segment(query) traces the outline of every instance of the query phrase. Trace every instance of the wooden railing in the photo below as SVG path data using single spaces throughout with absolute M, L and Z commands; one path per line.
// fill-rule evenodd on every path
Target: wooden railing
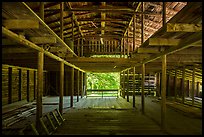
M 101 98 L 106 97 L 117 97 L 118 99 L 119 95 L 118 96 L 119 92 L 119 89 L 88 89 L 86 90 L 87 96 L 85 97 L 103 97 Z

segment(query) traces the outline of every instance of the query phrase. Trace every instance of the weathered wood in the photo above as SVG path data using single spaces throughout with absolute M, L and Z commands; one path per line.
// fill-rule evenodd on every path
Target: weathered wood
M 141 67 L 142 71 L 142 76 L 141 85 L 142 89 L 141 96 L 141 108 L 142 114 L 146 113 L 144 111 L 144 106 L 145 108 L 144 103 L 144 90 L 145 76 L 145 64 L 142 64 L 142 69 Z
M 19 86 L 18 97 L 18 101 L 21 101 L 22 95 L 22 69 L 19 69 Z
M 76 84 L 77 90 L 77 102 L 79 102 L 79 83 L 80 85 L 79 80 L 80 79 L 79 74 L 80 72 L 77 70 L 76 69 L 77 73 L 77 78 L 76 76 L 77 80 Z
M 150 46 L 177 46 L 179 44 L 180 40 L 181 39 L 173 39 L 159 38 L 150 38 L 148 39 L 149 45 Z
M 129 92 L 130 88 L 129 81 L 129 70 L 127 70 L 127 89 L 126 93 L 127 97 L 127 102 L 129 102 Z
M 141 18 L 141 46 L 144 42 L 144 15 L 142 13 Z M 142 12 L 144 12 L 144 2 L 142 2 Z
M 133 67 L 133 107 L 135 107 L 135 89 L 136 91 L 135 86 L 135 67 Z
M 174 83 L 174 99 L 176 102 L 177 96 L 177 70 L 175 70 Z
M 44 2 L 40 2 L 39 14 L 40 18 L 44 21 Z
M 195 87 L 195 66 L 193 67 L 192 80 L 192 90 L 191 94 L 192 102 L 192 106 L 194 106 L 195 98 L 194 100 Z
M 30 80 L 29 82 L 30 78 L 30 73 L 28 69 L 27 72 L 27 100 L 29 103 L 30 99 Z
M 163 2 L 162 9 L 163 7 L 162 11 L 163 9 L 162 16 L 162 26 L 165 26 L 166 22 L 166 2 Z
M 83 87 L 84 83 L 83 76 L 83 72 L 81 72 L 81 99 L 84 95 L 84 85 Z
M 22 19 L 9 19 L 7 20 L 3 20 L 2 24 L 8 29 L 38 29 L 39 27 L 39 21 L 34 20 Z
M 63 103 L 64 89 L 64 63 L 62 62 L 60 62 L 60 72 L 59 87 L 59 94 L 60 92 L 59 96 L 60 94 L 59 99 L 59 111 L 62 115 L 63 113 Z
M 71 68 L 71 92 L 70 103 L 70 107 L 73 107 L 73 102 L 74 88 L 74 68 Z
M 57 38 L 52 36 L 48 37 L 49 36 L 45 37 L 30 37 L 29 40 L 34 43 L 37 44 L 48 44 L 46 43 L 52 44 L 57 42 L 56 39 Z
M 166 32 L 198 32 L 202 31 L 202 24 L 191 24 L 177 23 L 167 23 L 166 26 L 167 24 L 166 28 Z
M 9 67 L 8 70 L 8 104 L 11 104 L 12 102 L 12 67 Z
M 185 68 L 184 66 L 182 73 L 182 102 L 184 105 L 185 99 Z
M 37 110 L 36 113 L 36 126 L 39 130 L 40 126 L 40 119 L 42 116 L 42 101 L 43 85 L 43 76 L 44 60 L 44 53 L 42 52 L 38 52 L 38 64 L 37 79 L 37 98 L 36 103 L 37 101 L 36 110 Z
M 64 42 L 64 30 L 63 32 L 64 28 L 64 18 L 63 20 L 64 16 L 64 13 L 63 15 L 64 11 L 64 2 L 61 2 L 60 5 L 60 37 Z
M 145 48 L 139 47 L 141 48 L 137 48 L 137 53 L 160 53 L 160 52 L 158 48 Z
M 162 58 L 162 78 L 161 83 L 162 81 L 161 96 L 161 129 L 164 130 L 166 129 L 166 55 L 163 55 Z

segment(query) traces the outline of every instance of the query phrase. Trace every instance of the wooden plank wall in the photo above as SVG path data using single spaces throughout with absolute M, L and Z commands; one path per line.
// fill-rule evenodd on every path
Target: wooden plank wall
M 16 102 L 23 100 L 32 101 L 36 98 L 37 84 L 37 75 L 34 76 L 34 70 L 36 74 L 37 72 L 37 71 L 33 69 L 20 67 L 14 66 L 4 65 L 3 63 L 2 68 L 2 106 Z M 20 75 L 19 76 L 20 71 L 19 71 L 20 69 L 22 73 L 21 76 L 22 76 L 21 79 L 22 81 L 20 82 Z M 30 78 L 28 79 L 29 81 L 29 87 L 27 87 L 27 78 Z M 19 85 L 21 82 L 21 92 L 19 89 L 20 86 Z M 9 76 L 9 69 L 10 67 L 10 72 L 11 76 Z M 9 79 L 11 79 L 11 83 L 9 83 Z M 44 79 L 44 83 L 45 85 L 45 81 Z M 35 80 L 35 85 L 34 83 Z M 28 76 L 29 74 L 29 77 Z M 30 92 L 27 92 L 28 91 Z

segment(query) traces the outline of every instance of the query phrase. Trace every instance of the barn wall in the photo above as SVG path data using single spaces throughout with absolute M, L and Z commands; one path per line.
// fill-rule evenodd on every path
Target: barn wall
M 29 101 L 33 101 L 36 97 L 37 87 L 37 70 L 33 69 L 7 65 L 2 64 L 2 106 L 5 105 L 20 101 L 25 100 Z M 45 78 L 44 79 L 44 86 L 45 84 Z M 44 77 L 45 77 L 45 73 L 44 72 Z M 21 87 L 20 85 L 21 82 Z

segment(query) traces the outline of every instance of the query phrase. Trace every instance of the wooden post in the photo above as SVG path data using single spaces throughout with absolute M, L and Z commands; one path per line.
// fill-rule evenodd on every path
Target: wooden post
M 175 70 L 174 85 L 174 92 L 175 100 L 176 102 L 177 94 L 177 70 Z
M 135 67 L 133 67 L 133 107 L 135 107 Z
M 196 92 L 196 96 L 199 97 L 200 97 L 199 90 L 200 92 L 200 82 L 197 82 L 197 86 L 196 90 L 197 88 Z
M 160 87 L 161 79 L 160 81 L 161 76 L 160 78 L 160 73 L 157 73 L 157 79 L 158 77 L 157 84 L 157 97 L 161 97 L 160 91 L 161 87 L 160 89 L 161 85 Z
M 192 90 L 191 94 L 192 102 L 192 106 L 194 106 L 194 99 L 195 85 L 195 65 L 193 68 L 192 81 Z
M 144 42 L 144 14 L 141 14 L 141 46 Z M 144 12 L 144 3 L 143 1 L 141 5 L 142 7 L 142 12 Z
M 190 92 L 189 88 L 190 84 L 190 80 L 187 80 L 186 92 L 186 96 L 189 97 L 189 90 Z
M 144 90 L 145 76 L 145 65 L 143 62 L 142 67 L 142 81 L 141 82 L 142 86 L 141 99 L 141 106 L 142 114 L 144 114 Z
M 29 82 L 29 78 L 30 80 L 29 75 L 29 70 L 27 70 L 27 100 L 29 103 L 30 99 L 30 92 L 29 87 L 30 89 Z
M 123 71 L 123 92 L 122 97 L 125 98 L 125 87 L 126 89 L 125 84 L 125 71 Z
M 136 48 L 135 42 L 136 40 L 136 34 L 135 36 L 136 30 L 136 14 L 134 14 L 133 19 L 133 52 Z
M 182 73 L 182 102 L 184 105 L 185 99 L 185 68 L 184 66 Z
M 59 105 L 59 111 L 62 115 L 63 111 L 63 103 L 64 89 L 64 64 L 61 60 L 60 65 L 60 79 L 59 83 L 60 81 L 59 87 L 60 85 L 60 90 Z
M 21 101 L 22 98 L 22 69 L 19 69 L 19 91 L 18 91 L 18 101 Z M 35 81 L 34 81 L 34 91 L 35 91 Z M 35 72 L 35 71 L 34 71 Z M 34 73 L 35 74 L 35 73 Z
M 163 2 L 163 6 L 162 4 L 163 9 L 162 16 L 163 21 L 162 24 L 163 22 L 162 26 L 163 24 L 163 28 L 166 22 L 166 2 Z
M 148 93 L 150 96 L 150 72 L 148 75 Z
M 123 38 L 123 45 L 124 49 L 123 47 L 124 52 L 123 57 L 125 58 L 126 51 L 124 50 L 126 50 L 125 45 L 125 40 L 124 39 L 126 38 Z
M 129 53 L 130 51 L 129 44 L 128 40 L 130 39 L 128 39 L 129 31 L 127 28 L 127 58 L 129 58 Z
M 36 114 L 36 124 L 38 130 L 40 127 L 40 119 L 42 116 L 42 101 L 43 85 L 43 74 L 44 58 L 44 53 L 39 51 L 38 54 L 38 64 L 37 79 L 37 101 L 36 99 L 37 103 L 36 108 L 37 109 Z
M 83 57 L 83 39 L 81 39 L 81 57 Z
M 73 102 L 74 88 L 74 68 L 71 68 L 71 92 L 70 103 L 70 107 L 73 107 Z
M 87 83 L 87 79 L 86 74 L 85 72 L 83 76 L 84 82 L 84 95 L 87 96 L 87 91 L 86 89 L 87 85 L 86 87 Z
M 74 13 L 72 13 L 72 19 L 71 17 L 72 25 L 72 40 L 74 44 Z M 74 46 L 72 50 L 74 51 Z
M 44 22 L 44 2 L 40 2 L 40 13 L 39 11 L 40 15 L 40 17 Z
M 170 96 L 170 91 L 171 93 L 170 86 L 170 78 L 171 78 L 169 73 L 167 81 L 167 96 Z
M 12 67 L 9 67 L 8 70 L 8 104 L 11 104 L 12 102 Z
M 166 129 L 166 55 L 163 55 L 162 58 L 162 78 L 161 83 L 162 81 L 161 85 L 162 83 L 161 94 L 161 129 L 164 130 Z
M 139 72 L 137 76 L 138 84 L 138 95 L 140 92 L 141 81 L 140 78 L 140 74 Z
M 63 34 L 64 26 L 64 18 L 62 17 L 64 17 L 63 13 L 64 9 L 64 2 L 61 2 L 60 5 L 60 37 L 64 42 L 64 34 L 63 36 L 64 32 Z
M 129 102 L 129 88 L 130 90 L 129 81 L 129 68 L 127 71 L 127 102 Z
M 77 71 L 77 103 L 79 100 L 79 70 L 75 70 Z
M 84 94 L 84 90 L 83 83 L 84 85 L 83 76 L 83 72 L 81 72 L 81 99 L 84 95 L 83 92 Z

